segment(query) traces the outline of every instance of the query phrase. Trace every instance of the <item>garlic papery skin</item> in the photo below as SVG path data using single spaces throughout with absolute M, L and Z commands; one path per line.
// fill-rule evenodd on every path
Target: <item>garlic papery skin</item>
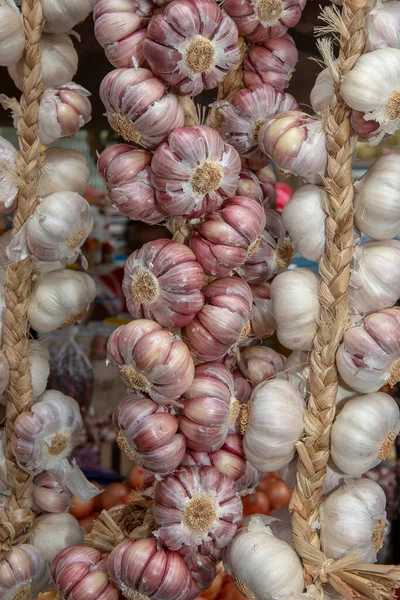
M 258 179 L 257 175 L 252 171 L 250 169 L 242 168 L 239 177 L 239 181 L 235 196 L 245 196 L 253 199 L 257 201 L 262 204 L 264 199 L 264 192 L 262 188 L 261 183 Z
M 262 42 L 270 38 L 278 38 L 284 35 L 288 28 L 294 27 L 298 22 L 301 16 L 302 11 L 306 3 L 306 0 L 261 0 L 225 0 L 224 4 L 224 8 L 228 14 L 232 17 L 236 24 L 240 34 L 245 36 L 253 42 Z
M 235 481 L 236 487 L 241 497 L 248 495 L 253 494 L 264 476 L 264 473 L 254 468 L 248 460 L 245 460 L 245 467 L 244 474 L 240 478 Z
M 162 475 L 173 472 L 180 464 L 185 454 L 186 442 L 182 433 L 178 433 L 178 418 L 169 413 L 166 407 L 161 407 L 156 403 L 138 392 L 130 392 L 117 406 L 114 411 L 113 420 L 117 433 L 117 442 L 120 448 L 126 455 L 148 471 Z
M 278 168 L 284 172 L 294 174 L 302 178 L 308 183 L 321 183 L 321 176 L 325 173 L 327 161 L 326 138 L 323 121 L 316 117 L 312 117 L 302 112 L 293 110 L 278 115 L 265 123 L 259 130 L 258 141 L 260 150 L 274 160 Z
M 355 248 L 352 264 L 349 288 L 350 306 L 350 313 L 363 315 L 393 306 L 400 296 L 400 241 L 394 240 L 368 242 Z
M 334 95 L 334 83 L 329 68 L 324 68 L 319 74 L 316 79 L 314 86 L 311 91 L 310 96 L 310 102 L 313 109 L 316 113 L 323 113 L 330 104 Z
M 35 258 L 41 261 L 54 261 L 67 259 L 70 263 L 74 262 L 81 252 L 81 248 L 92 230 L 93 220 L 89 203 L 77 193 L 65 191 L 53 193 L 40 201 L 33 214 L 27 222 L 26 231 L 28 249 Z
M 36 476 L 33 483 L 33 499 L 35 511 L 39 512 L 43 511 L 47 513 L 62 513 L 70 507 L 72 500 L 72 494 L 57 481 L 55 477 L 46 472 L 43 472 Z
M 250 285 L 253 297 L 253 307 L 251 317 L 251 327 L 253 335 L 258 339 L 264 339 L 270 337 L 276 331 L 276 324 L 272 310 L 272 303 L 270 299 L 270 283 L 267 282 L 263 283 Z
M 376 133 L 369 141 L 372 146 L 378 144 L 386 134 L 392 134 L 400 127 L 400 95 L 399 91 L 400 71 L 400 50 L 393 48 L 382 48 L 363 55 L 358 59 L 354 67 L 343 77 L 340 91 L 341 95 L 350 108 L 365 113 L 364 117 L 365 121 L 376 121 L 380 126 Z
M 262 44 L 249 46 L 243 62 L 243 82 L 246 87 L 264 84 L 270 84 L 279 89 L 283 89 L 287 88 L 298 61 L 298 52 L 294 41 L 288 33 L 281 37 L 266 39 Z
M 237 268 L 253 255 L 260 241 L 266 222 L 266 216 L 262 205 L 252 198 L 241 196 L 236 196 L 225 201 L 219 210 L 207 215 L 203 221 L 196 225 L 194 234 L 189 244 L 206 274 L 218 277 L 226 275 L 233 269 Z
M 0 404 L 6 403 L 5 393 L 7 389 L 9 382 L 9 369 L 8 362 L 5 355 L 4 351 L 0 351 Z
M 250 346 L 240 351 L 237 362 L 239 368 L 244 377 L 247 379 L 254 388 L 261 383 L 276 376 L 276 374 L 284 370 L 285 361 L 284 357 L 272 349 L 265 346 Z
M 371 238 L 378 240 L 392 239 L 397 236 L 400 231 L 400 156 L 395 154 L 388 154 L 377 159 L 362 178 L 356 184 L 356 189 L 354 201 L 355 211 L 355 222 L 360 231 Z
M 50 33 L 69 33 L 74 27 L 74 26 L 85 20 L 92 11 L 96 0 L 73 0 L 66 3 L 61 0 L 43 0 L 43 16 L 45 20 L 44 25 L 44 31 Z
M 297 268 L 280 274 L 274 279 L 271 285 L 271 298 L 273 315 L 277 325 L 277 336 L 280 342 L 286 347 L 293 350 L 310 350 L 317 329 L 316 320 L 319 311 L 318 292 L 320 277 L 312 270 L 305 268 Z
M 39 109 L 39 133 L 42 144 L 49 144 L 54 141 L 66 137 L 72 137 L 86 124 L 91 120 L 91 105 L 88 98 L 91 94 L 80 85 L 70 82 L 58 87 L 46 89 L 41 97 Z
M 58 147 L 52 147 L 47 149 L 42 156 L 43 162 L 38 174 L 39 178 L 39 197 L 43 198 L 57 192 L 75 192 L 81 195 L 85 193 L 89 182 L 90 172 L 87 161 L 83 154 L 73 149 Z
M 0 66 L 9 66 L 19 61 L 23 53 L 25 46 L 25 38 L 21 14 L 13 0 L 0 0 Z
M 322 186 L 309 184 L 302 187 L 295 192 L 290 200 L 285 206 L 282 212 L 282 217 L 284 225 L 290 237 L 299 253 L 308 260 L 313 261 L 318 261 L 324 253 L 325 245 L 325 226 L 326 214 L 323 207 L 326 201 L 326 193 Z
M 246 458 L 256 469 L 266 472 L 277 470 L 289 464 L 295 454 L 295 444 L 302 436 L 304 427 L 303 422 L 303 416 L 305 408 L 305 403 L 298 390 L 289 383 L 281 380 L 272 380 L 261 384 L 254 390 L 249 403 L 249 410 L 245 420 L 241 422 L 244 433 L 244 450 Z
M 0 214 L 8 214 L 13 211 L 16 205 L 18 190 L 16 182 L 12 176 L 10 176 L 16 169 L 16 163 L 17 151 L 15 147 L 3 137 L 0 137 Z
M 41 552 L 49 564 L 50 564 L 58 553 L 65 548 L 83 543 L 85 532 L 76 519 L 70 514 L 65 512 L 61 512 L 56 514 L 48 514 L 42 515 L 36 518 L 27 542 L 31 544 Z
M 0 564 L 0 598 L 3 600 L 14 600 L 20 598 L 37 598 L 39 594 L 52 588 L 52 583 L 47 562 L 41 552 L 30 544 L 20 544 L 22 545 L 12 547 L 11 551 L 6 553 Z
M 291 95 L 276 89 L 271 85 L 265 84 L 242 89 L 234 94 L 230 103 L 222 102 L 219 111 L 221 122 L 222 137 L 235 148 L 241 157 L 252 158 L 260 158 L 262 154 L 258 146 L 258 139 L 260 128 L 264 123 L 279 113 L 297 109 L 297 103 Z
M 395 48 L 400 49 L 400 6 L 397 1 L 377 0 L 374 6 L 368 14 L 365 22 L 366 44 L 366 51 L 369 52 L 381 48 Z
M 43 87 L 48 88 L 57 87 L 72 81 L 78 67 L 78 55 L 71 39 L 66 33 L 53 34 L 55 33 L 43 33 L 40 40 L 42 79 Z M 24 61 L 22 57 L 17 63 L 9 66 L 8 69 L 10 76 L 19 90 L 23 90 L 24 72 Z M 49 3 L 55 0 L 48 0 Z
M 248 403 L 252 393 L 253 389 L 249 382 L 245 379 L 239 369 L 235 369 L 232 374 L 234 381 L 234 386 L 235 396 L 237 400 L 238 400 L 240 404 L 244 404 Z
M 160 526 L 158 533 L 159 540 L 171 550 L 178 550 L 186 546 L 193 551 L 197 551 L 202 555 L 214 555 L 217 559 L 220 555 L 220 550 L 228 544 L 236 533 L 238 523 L 242 516 L 242 504 L 233 480 L 229 477 L 219 472 L 215 467 L 209 466 L 200 467 L 192 466 L 186 466 L 165 478 L 156 485 L 154 494 L 153 515 L 155 520 Z
M 204 299 L 201 290 L 204 280 L 204 272 L 195 255 L 187 246 L 167 239 L 159 239 L 146 243 L 129 257 L 125 264 L 122 288 L 127 301 L 127 307 L 131 315 L 136 319 L 143 318 L 155 320 L 162 326 L 168 328 L 181 328 L 188 324 L 204 306 Z
M 227 352 L 232 350 L 249 335 L 251 326 L 250 321 L 252 302 L 252 296 L 250 286 L 238 277 L 224 277 L 216 280 L 202 289 L 205 300 L 205 306 L 185 328 L 186 343 L 195 358 L 203 363 L 217 360 L 223 357 Z
M 151 163 L 152 182 L 156 190 L 157 201 L 162 210 L 168 214 L 192 218 L 199 217 L 220 207 L 224 199 L 234 196 L 238 184 L 241 165 L 239 156 L 233 147 L 223 141 L 218 132 L 207 126 L 194 126 L 175 130 L 169 135 L 168 140 L 157 148 Z
M 358 561 L 365 563 L 374 563 L 378 552 L 384 541 L 386 525 L 386 497 L 381 487 L 373 481 L 365 478 L 359 479 L 348 479 L 337 490 L 330 494 L 320 507 L 320 534 L 322 549 L 328 558 L 341 559 L 353 551 L 356 555 Z
M 261 516 L 256 515 L 250 517 L 245 524 L 239 530 L 232 541 L 224 552 L 223 559 L 224 566 L 238 590 L 248 598 L 257 598 L 257 600 L 271 600 L 289 593 L 301 593 L 304 588 L 304 581 L 302 565 L 294 549 L 286 542 L 275 537 L 270 527 L 265 525 Z
M 81 600 L 89 595 L 98 600 L 118 600 L 120 596 L 119 592 L 112 582 L 110 582 L 105 562 L 100 551 L 90 547 L 78 545 L 63 549 L 54 559 L 51 566 L 51 571 L 53 579 L 56 584 L 59 597 L 63 600 Z
M 260 183 L 264 193 L 264 205 L 270 207 L 275 204 L 276 196 L 276 176 L 272 166 L 268 164 L 261 168 L 256 169 L 256 175 Z M 252 163 L 252 158 L 248 160 Z
M 33 340 L 29 340 L 28 345 L 28 357 L 30 364 L 30 368 L 32 383 L 33 398 L 37 398 L 43 394 L 46 388 L 48 379 L 50 374 L 49 351 L 47 347 L 43 344 Z
M 181 340 L 152 320 L 138 319 L 120 327 L 113 332 L 108 341 L 107 349 L 109 357 L 119 368 L 120 374 L 129 389 L 148 394 L 153 401 L 159 404 L 168 404 L 179 398 L 191 385 L 194 375 L 194 364 L 188 348 Z
M 387 457 L 400 430 L 400 418 L 398 405 L 392 397 L 383 393 L 375 393 L 356 397 L 348 400 L 334 421 L 331 436 L 331 453 L 333 461 L 342 472 L 355 476 L 360 476 L 376 466 Z
M 164 549 L 159 549 L 157 542 L 154 538 L 132 540 L 127 539 L 116 546 L 109 555 L 107 561 L 108 572 L 112 581 L 127 600 L 134 597 L 141 598 L 152 598 L 156 600 L 184 600 L 188 598 L 192 583 L 191 573 L 183 558 L 176 552 L 172 552 Z
M 108 120 L 112 128 L 128 142 L 132 142 L 153 150 L 166 139 L 172 130 L 184 126 L 184 112 L 175 95 L 167 93 L 164 84 L 154 77 L 150 70 L 141 68 L 137 69 L 133 68 L 127 69 L 122 68 L 109 72 L 100 85 L 100 97 L 105 107 Z

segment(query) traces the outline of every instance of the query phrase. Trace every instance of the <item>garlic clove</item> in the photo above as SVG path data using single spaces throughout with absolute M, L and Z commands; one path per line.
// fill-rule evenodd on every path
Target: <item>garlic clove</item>
M 28 343 L 29 358 L 33 392 L 33 397 L 37 398 L 43 394 L 46 388 L 48 379 L 50 374 L 49 351 L 47 347 L 42 343 L 39 344 L 31 339 Z
M 254 387 L 267 380 L 275 377 L 277 373 L 283 371 L 285 362 L 284 357 L 272 349 L 264 346 L 251 346 L 240 351 L 237 363 L 240 370 L 243 375 L 250 383 Z
M 284 89 L 288 86 L 298 60 L 298 52 L 294 42 L 290 35 L 286 34 L 279 38 L 269 38 L 264 41 L 262 45 L 253 45 L 249 47 L 243 63 L 243 80 L 246 87 L 263 84 L 270 84 L 279 89 Z

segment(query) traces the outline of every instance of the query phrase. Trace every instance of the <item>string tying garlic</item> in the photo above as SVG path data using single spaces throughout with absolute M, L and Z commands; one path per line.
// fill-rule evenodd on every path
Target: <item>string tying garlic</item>
M 39 197 L 46 197 L 56 192 L 75 192 L 81 195 L 85 193 L 89 182 L 90 174 L 90 170 L 86 159 L 83 154 L 73 149 L 58 147 L 47 148 L 42 156 L 43 162 L 38 174 L 39 180 L 39 187 L 38 191 Z
M 19 61 L 23 53 L 25 45 L 25 38 L 21 14 L 18 8 L 15 4 L 13 0 L 0 0 L 0 66 L 9 66 Z
M 66 512 L 42 515 L 36 518 L 28 539 L 29 543 L 40 551 L 50 565 L 58 553 L 65 548 L 83 543 L 84 536 L 85 532 L 76 519 L 70 514 Z

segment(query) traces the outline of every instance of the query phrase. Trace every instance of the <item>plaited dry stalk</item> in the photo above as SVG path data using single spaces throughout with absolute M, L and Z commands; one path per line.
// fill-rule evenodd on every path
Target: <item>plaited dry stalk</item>
M 3 518 L 0 527 L 0 550 L 7 550 L 13 541 L 29 529 L 33 523 L 32 502 L 32 478 L 16 465 L 10 443 L 16 417 L 22 412 L 29 409 L 32 403 L 32 390 L 28 352 L 28 324 L 27 315 L 31 286 L 32 263 L 29 258 L 17 263 L 10 264 L 7 270 L 6 305 L 4 320 L 4 347 L 9 367 L 10 377 L 7 404 L 7 420 L 6 424 L 7 440 L 6 454 L 9 488 L 12 494 L 9 507 L 10 523 Z M 12 235 L 16 234 L 35 209 L 38 195 L 38 187 L 37 174 L 41 148 L 38 127 L 39 102 L 42 93 L 40 53 L 40 41 L 43 24 L 42 6 L 40 0 L 23 0 L 22 7 L 23 22 L 26 39 L 26 49 L 24 57 L 24 86 L 18 110 L 18 125 L 17 130 L 20 150 L 16 164 L 18 176 L 22 184 L 19 191 L 17 208 L 14 217 Z

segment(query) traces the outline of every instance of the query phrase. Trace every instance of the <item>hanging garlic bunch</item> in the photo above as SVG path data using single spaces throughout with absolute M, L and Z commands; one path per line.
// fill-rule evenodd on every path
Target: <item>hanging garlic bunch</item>
M 400 430 L 400 418 L 398 405 L 392 397 L 383 393 L 376 393 L 361 396 L 348 400 L 333 423 L 331 438 L 331 453 L 333 461 L 342 472 L 355 476 L 360 476 L 376 466 L 387 457 L 393 446 L 396 437 Z
M 4 138 L 0 137 L 0 214 L 8 214 L 13 211 L 16 205 L 16 202 L 18 190 L 16 178 L 12 177 L 12 173 L 15 173 L 16 167 L 16 163 L 17 151 L 13 145 Z
M 369 52 L 381 48 L 395 48 L 400 49 L 400 6 L 397 0 L 377 0 L 374 6 L 367 14 L 365 23 L 366 43 L 366 51 Z
M 40 551 L 50 565 L 56 555 L 65 548 L 83 543 L 85 531 L 74 517 L 67 512 L 62 512 L 53 514 L 46 514 L 36 517 L 34 524 L 27 541 Z
M 275 38 L 268 38 L 262 44 L 249 46 L 243 62 L 243 79 L 244 85 L 248 88 L 252 86 L 263 84 L 270 84 L 279 89 L 283 89 L 287 88 L 298 61 L 298 52 L 294 41 L 288 33 L 281 37 Z
M 276 374 L 284 370 L 285 361 L 284 357 L 272 349 L 265 346 L 250 346 L 240 351 L 237 360 L 238 367 L 243 375 L 250 383 L 254 387 L 267 380 L 274 378 Z
M 29 340 L 28 345 L 28 356 L 30 364 L 30 368 L 32 383 L 33 398 L 37 398 L 43 394 L 46 388 L 48 379 L 50 374 L 49 351 L 45 344 L 33 340 Z
M 62 513 L 70 507 L 72 500 L 72 494 L 57 481 L 55 477 L 46 472 L 43 472 L 36 476 L 33 482 L 33 497 L 34 509 L 37 513 L 43 511 L 47 513 Z
M 50 575 L 48 565 L 41 552 L 30 544 L 20 544 L 22 545 L 12 547 L 11 551 L 6 553 L 0 562 L 0 598 L 3 600 L 11 600 L 21 598 L 26 598 L 28 593 L 32 597 L 36 597 L 41 593 L 51 589 L 53 584 Z
M 253 306 L 251 316 L 251 329 L 256 339 L 264 339 L 270 337 L 276 331 L 276 324 L 272 310 L 272 303 L 270 297 L 270 283 L 267 282 L 263 283 L 250 285 L 253 297 Z
M 277 335 L 280 343 L 292 350 L 310 350 L 317 329 L 316 320 L 319 308 L 318 297 L 319 275 L 309 269 L 303 268 L 297 268 L 280 274 L 274 279 L 271 285 L 271 292 L 272 310 L 277 326 Z
M 232 541 L 224 552 L 223 559 L 224 566 L 238 590 L 248 598 L 257 598 L 257 600 L 270 600 L 291 593 L 301 593 L 304 588 L 304 581 L 302 564 L 295 551 L 287 542 L 275 537 L 270 527 L 265 525 L 261 516 L 257 515 L 249 518 L 245 524 L 241 527 Z
M 8 66 L 18 62 L 22 55 L 25 47 L 25 38 L 21 14 L 13 0 L 0 0 L 0 66 Z
M 378 552 L 384 542 L 386 526 L 386 499 L 382 488 L 372 480 L 362 478 L 346 480 L 341 487 L 329 495 L 320 508 L 320 531 L 322 550 L 328 558 L 340 559 L 354 552 L 355 556 L 355 562 L 366 563 L 374 563 Z
M 51 33 L 69 33 L 73 27 L 86 19 L 90 12 L 92 12 L 96 0 L 70 0 L 66 3 L 61 0 L 42 0 L 43 14 L 45 20 L 44 25 L 44 31 Z
M 39 182 L 39 187 L 38 191 L 39 197 L 43 198 L 57 192 L 75 192 L 81 195 L 85 193 L 89 182 L 90 172 L 87 161 L 83 154 L 73 149 L 58 147 L 52 147 L 46 149 L 42 156 L 43 162 L 38 174 Z

